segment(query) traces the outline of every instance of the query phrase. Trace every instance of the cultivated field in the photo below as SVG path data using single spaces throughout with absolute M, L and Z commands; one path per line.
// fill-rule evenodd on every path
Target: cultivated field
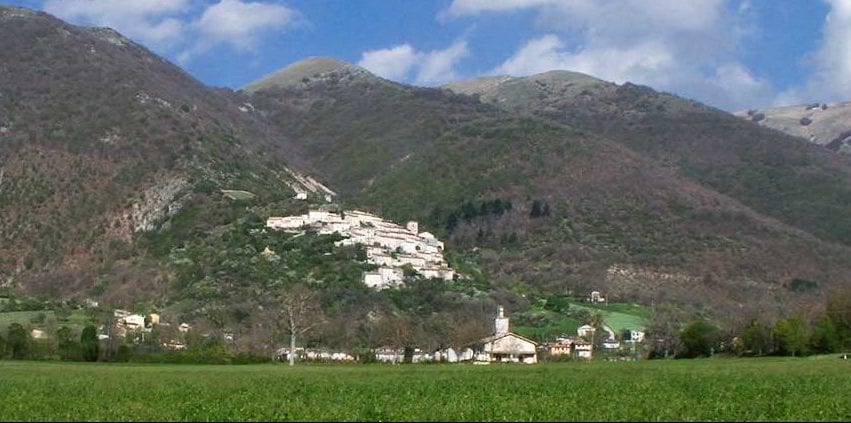
M 428 420 L 823 420 L 850 421 L 851 413 L 851 360 L 843 361 L 833 356 L 803 359 L 733 359 L 545 364 L 541 365 L 353 365 L 323 366 L 305 365 L 289 368 L 283 365 L 222 366 L 178 365 L 81 364 L 22 362 L 0 362 L 0 420 Z

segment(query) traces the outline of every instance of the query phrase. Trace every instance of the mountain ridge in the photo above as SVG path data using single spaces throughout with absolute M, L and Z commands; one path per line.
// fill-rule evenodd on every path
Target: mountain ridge
M 626 301 L 665 302 L 737 318 L 813 305 L 847 281 L 851 268 L 846 199 L 851 181 L 847 159 L 701 104 L 632 84 L 615 85 L 578 73 L 550 72 L 537 77 L 478 80 L 480 95 L 455 94 L 450 89 L 413 87 L 384 80 L 335 59 L 312 58 L 270 75 L 252 89 L 236 91 L 206 87 L 179 68 L 106 30 L 73 27 L 42 13 L 20 19 L 4 15 L 0 33 L 0 125 L 7 129 L 0 144 L 0 276 L 26 291 L 53 297 L 95 296 L 112 305 L 145 299 L 194 317 L 203 316 L 245 325 L 281 288 L 300 281 L 323 293 L 323 303 L 341 322 L 370 315 L 405 316 L 426 321 L 497 302 L 525 311 L 549 296 L 600 289 Z M 320 192 L 303 202 L 292 198 L 298 178 L 290 172 L 307 173 L 339 194 L 340 207 L 375 211 L 395 221 L 419 220 L 422 228 L 447 239 L 448 260 L 468 277 L 446 284 L 413 283 L 397 292 L 377 293 L 365 289 L 359 276 L 366 268 L 357 251 L 334 248 L 334 237 L 279 237 L 263 228 L 266 217 L 301 213 L 324 202 Z M 811 281 L 805 293 L 789 287 L 795 279 Z M 238 200 L 225 194 L 237 190 L 255 194 Z M 280 262 L 263 258 L 265 249 L 277 251 Z

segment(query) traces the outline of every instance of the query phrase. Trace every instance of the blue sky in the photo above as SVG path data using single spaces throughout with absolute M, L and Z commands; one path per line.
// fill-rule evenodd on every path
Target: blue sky
M 207 84 L 237 88 L 307 56 L 331 56 L 360 65 L 386 78 L 427 87 L 487 74 L 527 75 L 553 69 L 567 69 L 586 73 L 617 83 L 629 81 L 698 100 L 730 111 L 789 104 L 851 100 L 851 0 L 352 0 L 17 0 L 10 4 L 43 10 L 76 24 L 110 26 L 174 62 Z

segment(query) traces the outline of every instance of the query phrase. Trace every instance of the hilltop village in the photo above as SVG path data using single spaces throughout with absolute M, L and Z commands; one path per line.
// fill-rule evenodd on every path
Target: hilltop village
M 419 232 L 419 224 L 414 221 L 407 222 L 404 227 L 372 214 L 360 211 L 348 211 L 337 213 L 321 210 L 312 210 L 304 215 L 281 217 L 269 217 L 266 224 L 268 228 L 290 232 L 299 232 L 307 228 L 315 229 L 320 234 L 338 233 L 348 238 L 338 241 L 337 245 L 353 245 L 357 244 L 366 246 L 367 262 L 380 266 L 375 271 L 363 273 L 363 282 L 371 288 L 380 289 L 400 285 L 403 281 L 405 268 L 409 268 L 427 279 L 435 278 L 452 281 L 456 273 L 447 264 L 443 256 L 444 243 L 428 232 Z

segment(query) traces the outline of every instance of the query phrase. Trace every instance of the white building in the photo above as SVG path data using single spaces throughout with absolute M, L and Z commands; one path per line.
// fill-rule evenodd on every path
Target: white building
M 630 330 L 630 340 L 634 342 L 644 342 L 645 334 L 643 331 L 635 330 Z
M 587 325 L 580 326 L 577 330 L 577 336 L 584 338 L 589 338 L 593 335 L 596 330 L 593 326 L 586 324 Z M 614 331 L 610 327 L 603 325 L 603 329 L 606 334 L 606 340 L 612 340 L 616 339 Z
M 479 351 L 476 355 L 476 361 L 485 363 L 500 362 L 508 362 L 532 364 L 537 363 L 537 343 L 533 341 L 509 331 L 509 319 L 504 316 L 504 309 L 499 305 L 494 323 L 494 335 L 483 339 L 478 342 L 479 347 Z
M 377 270 L 363 274 L 363 283 L 378 290 L 404 282 L 402 267 L 408 265 L 425 278 L 437 278 L 445 280 L 452 280 L 456 274 L 447 264 L 443 256 L 444 243 L 436 239 L 433 234 L 419 231 L 418 222 L 410 221 L 403 227 L 374 215 L 357 210 L 334 213 L 323 210 L 311 210 L 306 215 L 282 217 L 268 217 L 266 227 L 289 232 L 299 232 L 307 226 L 315 229 L 321 234 L 338 233 L 348 238 L 338 241 L 337 245 L 366 245 L 367 261 L 382 267 Z M 399 272 L 390 272 L 384 268 L 393 268 Z
M 390 347 L 382 347 L 374 350 L 376 360 L 380 362 L 399 363 L 403 362 L 404 356 L 404 352 Z
M 145 320 L 144 316 L 137 314 L 132 314 L 123 318 L 121 322 L 126 329 L 131 330 L 137 330 L 145 328 Z
M 593 357 L 593 344 L 587 342 L 583 342 L 579 341 L 573 343 L 573 347 L 574 353 L 577 358 L 590 359 Z
M 365 285 L 371 288 L 381 289 L 401 285 L 405 279 L 402 271 L 398 269 L 390 267 L 381 267 L 375 271 L 364 273 L 363 281 Z

